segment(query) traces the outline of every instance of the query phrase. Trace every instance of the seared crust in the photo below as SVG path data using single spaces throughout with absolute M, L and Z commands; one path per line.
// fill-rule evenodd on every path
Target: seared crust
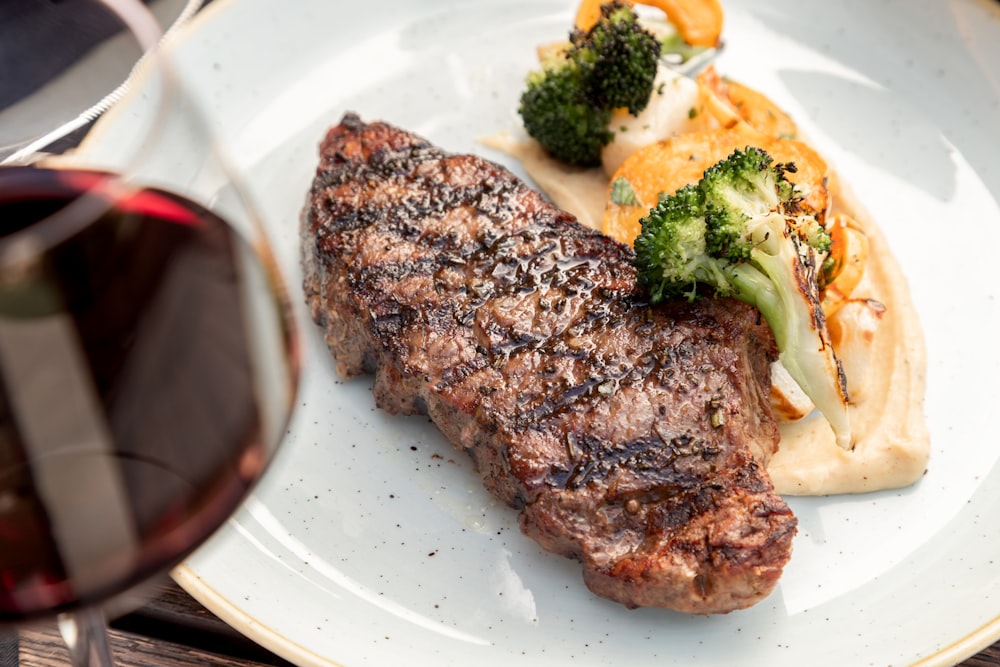
M 659 606 L 695 613 L 725 612 L 753 605 L 772 590 L 790 554 L 796 521 L 763 470 L 779 439 L 768 401 L 769 365 L 775 354 L 773 339 L 752 308 L 730 299 L 670 303 L 651 308 L 636 291 L 631 249 L 577 223 L 501 167 L 472 155 L 449 155 L 416 136 L 383 123 L 366 124 L 350 113 L 327 133 L 303 222 L 304 287 L 314 320 L 321 326 L 341 376 L 375 373 L 376 404 L 392 413 L 426 413 L 455 445 L 471 454 L 489 491 L 520 512 L 521 529 L 547 550 L 581 560 L 587 585 L 598 594 L 629 606 Z

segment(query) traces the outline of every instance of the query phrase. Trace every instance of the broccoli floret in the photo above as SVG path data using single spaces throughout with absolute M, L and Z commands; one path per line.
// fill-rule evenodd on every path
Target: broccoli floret
M 568 56 L 577 62 L 584 74 L 588 97 L 598 108 L 625 108 L 635 116 L 646 107 L 652 92 L 661 50 L 661 42 L 641 25 L 636 14 L 629 6 L 614 1 L 601 6 L 601 18 L 588 32 L 576 31 L 570 36 L 573 46 Z
M 633 9 L 616 1 L 603 6 L 601 19 L 588 32 L 574 31 L 565 51 L 554 57 L 544 58 L 542 69 L 528 74 L 526 88 L 521 97 L 519 109 L 526 131 L 556 159 L 573 165 L 592 166 L 600 164 L 601 150 L 615 136 L 609 128 L 613 109 L 623 107 L 636 114 L 646 106 L 652 93 L 660 49 L 659 41 L 640 27 Z
M 698 298 L 707 288 L 717 295 L 734 297 L 757 307 L 775 335 L 780 361 L 830 423 L 841 447 L 851 446 L 845 378 L 833 350 L 819 298 L 819 273 L 831 239 L 814 217 L 797 213 L 799 194 L 785 176 L 790 166 L 775 163 L 764 150 L 747 146 L 707 170 L 700 181 L 662 199 L 641 222 L 641 232 L 634 242 L 640 282 L 648 288 L 652 303 L 672 297 Z
M 527 87 L 521 97 L 519 111 L 528 134 L 534 138 L 555 158 L 572 165 L 591 166 L 600 164 L 602 147 L 611 141 L 613 134 L 608 128 L 612 110 L 595 106 L 585 96 L 581 70 L 576 63 L 570 60 L 562 60 L 541 71 L 533 72 L 528 76 Z

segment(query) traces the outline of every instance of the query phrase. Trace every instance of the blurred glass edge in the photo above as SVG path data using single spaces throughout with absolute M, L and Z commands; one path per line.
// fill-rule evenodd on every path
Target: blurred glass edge
M 50 40 L 44 33 L 59 17 L 58 12 L 75 11 L 70 5 L 48 0 L 32 0 L 24 2 L 0 4 L 0 164 L 21 149 L 45 138 L 44 144 L 56 140 L 59 134 L 72 134 L 72 121 L 86 117 L 99 106 L 126 81 L 142 54 L 135 41 L 114 26 L 111 17 L 103 26 L 95 25 L 66 37 L 67 43 L 60 49 L 52 49 Z M 145 0 L 165 31 L 193 14 L 206 0 Z M 35 58 L 33 71 L 22 62 L 23 57 Z M 26 53 L 33 47 L 38 53 Z M 76 144 L 78 137 L 67 143 Z M 57 136 L 45 137 L 55 131 Z

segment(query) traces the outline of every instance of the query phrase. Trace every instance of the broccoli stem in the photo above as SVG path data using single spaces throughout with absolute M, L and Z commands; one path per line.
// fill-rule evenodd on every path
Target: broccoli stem
M 818 273 L 829 246 L 829 236 L 812 215 L 797 215 L 798 192 L 783 178 L 790 165 L 775 166 L 771 157 L 760 148 L 746 147 L 705 170 L 701 180 L 663 198 L 641 221 L 642 229 L 634 244 L 639 281 L 650 289 L 651 302 L 674 297 L 698 298 L 703 286 L 714 287 L 716 296 L 733 296 L 757 307 L 773 332 L 782 364 L 829 422 L 839 446 L 848 450 L 851 445 L 845 378 L 832 346 L 823 312 L 820 306 Z
M 794 237 L 785 235 L 788 241 L 772 245 L 759 245 L 751 251 L 750 262 L 730 265 L 726 270 L 736 290 L 735 297 L 757 307 L 773 332 L 779 351 L 781 363 L 831 425 L 838 445 L 845 450 L 851 448 L 851 432 L 847 404 L 846 380 L 829 338 L 815 280 L 802 274 L 801 266 L 809 264 L 800 260 L 799 252 L 813 253 L 812 249 L 800 247 Z

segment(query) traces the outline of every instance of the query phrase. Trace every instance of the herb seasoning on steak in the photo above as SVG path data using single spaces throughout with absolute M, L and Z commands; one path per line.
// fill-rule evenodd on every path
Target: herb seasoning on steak
M 779 439 L 769 404 L 769 365 L 776 353 L 772 336 L 753 308 L 729 298 L 667 303 L 651 308 L 636 288 L 631 249 L 577 223 L 503 168 L 477 156 L 448 154 L 418 137 L 384 123 L 365 123 L 350 113 L 326 135 L 303 223 L 304 287 L 314 320 L 321 326 L 342 377 L 374 372 L 376 404 L 394 414 L 426 413 L 455 446 L 471 454 L 488 490 L 519 511 L 520 528 L 547 550 L 582 561 L 585 582 L 594 593 L 629 606 L 659 606 L 694 613 L 720 613 L 753 605 L 772 591 L 789 556 L 797 520 L 774 490 L 764 468 Z

